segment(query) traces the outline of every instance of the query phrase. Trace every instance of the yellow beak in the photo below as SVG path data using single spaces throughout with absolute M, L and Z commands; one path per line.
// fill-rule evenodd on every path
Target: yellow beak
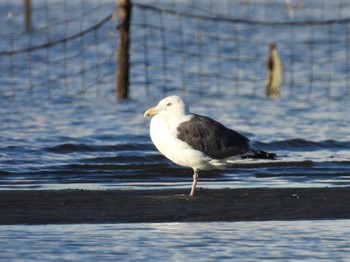
M 154 115 L 158 113 L 159 111 L 160 110 L 156 107 L 152 107 L 154 108 L 151 108 L 145 111 L 144 116 L 145 117 L 153 116 Z

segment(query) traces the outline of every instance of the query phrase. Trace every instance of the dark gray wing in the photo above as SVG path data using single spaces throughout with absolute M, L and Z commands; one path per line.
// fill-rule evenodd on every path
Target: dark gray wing
M 249 151 L 249 139 L 239 133 L 224 126 L 218 122 L 208 117 L 197 115 L 193 115 L 191 120 L 181 123 L 177 129 L 178 133 L 177 138 L 187 143 L 195 149 L 203 152 L 214 159 L 221 159 L 233 156 L 245 154 Z

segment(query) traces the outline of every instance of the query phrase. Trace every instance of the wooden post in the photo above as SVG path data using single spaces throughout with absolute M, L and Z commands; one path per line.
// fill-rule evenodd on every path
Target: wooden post
M 128 98 L 129 78 L 129 32 L 131 13 L 131 0 L 119 0 L 118 12 L 119 14 L 120 23 L 118 27 L 119 35 L 118 59 L 117 78 L 116 91 L 117 97 L 123 99 Z
M 275 42 L 271 42 L 269 45 L 269 56 L 266 62 L 267 74 L 266 82 L 265 87 L 265 95 L 271 97 L 275 98 L 279 98 L 280 96 L 280 86 L 282 82 L 282 73 L 283 67 L 281 59 L 280 59 L 277 51 L 277 47 Z
M 30 32 L 31 30 L 31 0 L 24 0 L 24 20 L 25 32 Z

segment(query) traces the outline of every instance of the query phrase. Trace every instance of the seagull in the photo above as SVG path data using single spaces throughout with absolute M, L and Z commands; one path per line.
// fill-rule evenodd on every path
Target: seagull
M 178 96 L 173 95 L 165 98 L 160 101 L 157 106 L 150 108 L 144 112 L 144 117 L 152 117 L 150 125 L 150 136 L 153 143 L 160 152 L 167 158 L 178 165 L 192 168 L 194 172 L 192 186 L 189 196 L 194 196 L 198 179 L 198 171 L 203 170 L 223 169 L 239 159 L 253 158 L 258 159 L 276 159 L 276 154 L 267 152 L 257 149 L 254 145 L 248 138 L 236 131 L 228 128 L 216 121 L 208 117 L 191 113 L 187 104 Z

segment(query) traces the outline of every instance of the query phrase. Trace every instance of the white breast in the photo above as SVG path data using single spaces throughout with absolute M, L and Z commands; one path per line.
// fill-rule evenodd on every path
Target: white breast
M 211 169 L 209 164 L 210 158 L 205 156 L 201 151 L 195 150 L 186 143 L 181 140 L 177 139 L 177 129 L 178 123 L 182 121 L 172 119 L 169 122 L 166 117 L 155 115 L 151 121 L 150 130 L 150 134 L 152 141 L 159 151 L 166 157 L 175 163 L 179 165 L 189 167 L 201 169 Z M 188 115 L 186 120 L 190 119 Z

